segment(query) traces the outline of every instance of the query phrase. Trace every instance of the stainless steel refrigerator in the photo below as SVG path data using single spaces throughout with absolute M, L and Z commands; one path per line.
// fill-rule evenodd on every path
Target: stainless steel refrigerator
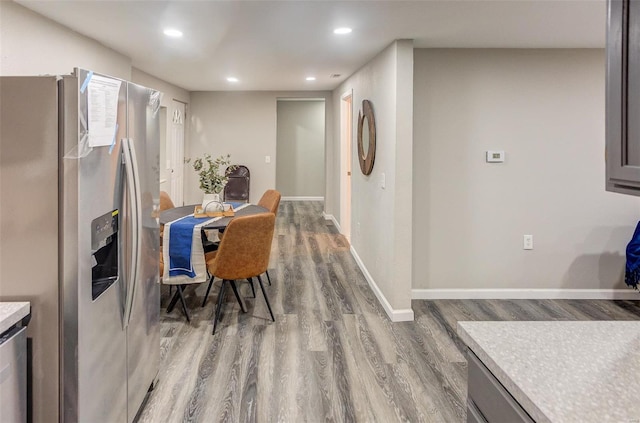
M 32 319 L 27 332 L 31 358 L 29 409 L 33 422 L 132 422 L 157 375 L 160 356 L 159 312 L 160 300 L 158 278 L 159 237 L 157 219 L 159 204 L 159 92 L 128 82 L 76 68 L 72 76 L 0 77 L 0 301 L 31 300 Z

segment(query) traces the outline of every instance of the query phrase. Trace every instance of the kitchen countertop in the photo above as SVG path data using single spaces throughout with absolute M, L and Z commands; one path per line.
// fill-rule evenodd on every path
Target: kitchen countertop
M 30 313 L 30 302 L 0 302 L 0 334 L 1 334 L 14 325 Z
M 637 396 L 640 391 L 640 321 L 554 321 L 534 322 L 513 321 L 509 322 L 458 322 L 458 333 L 461 338 L 536 422 L 598 422 L 640 422 L 640 401 Z

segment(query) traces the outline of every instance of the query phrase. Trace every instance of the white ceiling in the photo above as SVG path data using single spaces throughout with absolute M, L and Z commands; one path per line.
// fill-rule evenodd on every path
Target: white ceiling
M 415 47 L 494 48 L 603 48 L 605 42 L 606 0 L 513 0 L 333 1 L 121 1 L 15 0 L 20 4 L 95 40 L 131 58 L 135 67 L 191 91 L 210 90 L 324 90 L 333 89 L 395 39 L 415 39 Z M 180 39 L 168 39 L 162 32 L 165 27 L 179 28 L 185 35 Z M 333 29 L 340 26 L 352 27 L 353 33 L 343 36 L 333 35 Z M 227 83 L 226 76 L 236 76 L 240 81 L 235 84 Z M 317 76 L 314 82 L 305 82 L 305 76 Z M 336 73 L 343 77 L 329 78 Z

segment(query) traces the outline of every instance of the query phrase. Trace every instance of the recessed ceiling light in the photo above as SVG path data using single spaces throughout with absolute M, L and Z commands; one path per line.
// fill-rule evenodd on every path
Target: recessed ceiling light
M 178 38 L 183 36 L 183 33 L 179 30 L 171 28 L 168 28 L 163 31 L 166 36 L 174 38 Z
M 308 77 L 306 77 L 306 81 L 315 81 L 316 79 L 316 77 L 310 76 Z
M 342 28 L 338 28 L 334 29 L 334 34 L 345 35 L 343 34 L 348 34 L 352 32 L 352 29 L 347 27 L 340 27 Z
M 228 77 L 225 79 L 229 82 L 230 82 L 234 83 L 239 81 L 238 78 L 234 77 Z

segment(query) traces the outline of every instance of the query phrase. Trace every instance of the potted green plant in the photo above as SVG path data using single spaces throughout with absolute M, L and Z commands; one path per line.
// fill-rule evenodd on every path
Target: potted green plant
M 228 178 L 225 173 L 227 168 L 236 168 L 231 164 L 230 155 L 222 155 L 214 160 L 210 154 L 206 153 L 203 157 L 198 157 L 193 161 L 192 166 L 199 176 L 200 188 L 204 194 L 202 205 L 203 211 L 219 211 L 223 210 L 223 206 L 220 195 L 228 181 Z M 187 162 L 192 161 L 189 158 Z

